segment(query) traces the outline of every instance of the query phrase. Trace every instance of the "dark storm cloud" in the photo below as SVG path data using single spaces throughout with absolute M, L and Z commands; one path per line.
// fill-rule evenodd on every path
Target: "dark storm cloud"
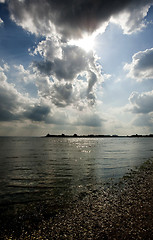
M 111 16 L 115 15 L 123 11 L 131 11 L 136 10 L 144 6 L 152 4 L 153 2 L 152 0 L 114 0 L 55 0 L 57 1 L 51 0 L 27 0 L 23 1 L 15 0 L 9 0 L 9 7 L 11 14 L 12 18 L 16 21 L 16 23 L 22 26 L 26 29 L 34 33 L 45 34 L 43 35 L 50 34 L 50 30 L 55 30 L 54 27 L 55 25 L 57 32 L 68 38 L 77 37 L 77 38 L 82 36 L 82 32 L 86 32 L 91 33 L 101 26 L 105 22 L 110 20 Z M 131 20 L 134 21 L 134 19 Z
M 141 51 L 135 54 L 132 58 L 132 63 L 130 64 L 126 64 L 125 67 L 126 70 L 129 70 L 129 73 L 130 77 L 137 79 L 139 81 L 141 81 L 147 79 L 153 79 L 153 48 L 149 49 L 144 50 L 146 51 Z
M 145 114 L 153 112 L 153 91 L 149 91 L 151 92 L 146 92 L 139 94 L 138 92 L 134 92 L 130 95 L 129 99 L 131 106 L 131 111 L 134 113 L 140 113 Z

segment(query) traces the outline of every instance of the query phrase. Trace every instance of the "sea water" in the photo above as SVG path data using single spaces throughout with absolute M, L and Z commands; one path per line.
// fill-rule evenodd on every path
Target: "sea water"
M 80 192 L 85 192 L 85 189 L 96 186 L 100 186 L 111 179 L 118 179 L 135 167 L 139 165 L 149 158 L 153 156 L 153 138 L 55 138 L 23 137 L 0 137 L 0 206 L 5 205 L 21 203 L 27 203 L 35 201 L 48 200 L 51 202 L 68 198 L 72 198 Z

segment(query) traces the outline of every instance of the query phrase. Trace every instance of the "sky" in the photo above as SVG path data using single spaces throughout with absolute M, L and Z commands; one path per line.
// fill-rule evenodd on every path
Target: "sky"
M 47 134 L 107 134 L 114 135 L 153 134 L 153 0 L 72 0 L 0 0 L 0 136 L 43 136 Z

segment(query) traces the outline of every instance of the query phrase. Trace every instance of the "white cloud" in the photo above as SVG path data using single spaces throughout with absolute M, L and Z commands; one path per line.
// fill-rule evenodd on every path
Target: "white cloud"
M 20 82 L 27 84 L 31 82 L 31 83 L 35 83 L 36 79 L 36 76 L 33 72 L 32 74 L 30 67 L 29 69 L 25 69 L 23 65 L 19 64 L 21 65 L 14 65 L 14 67 L 17 71 L 16 79 L 19 83 Z
M 4 68 L 0 67 L 0 80 L 1 82 L 5 82 L 7 78 L 4 72 L 3 73 L 3 69 Z
M 153 90 L 149 92 L 145 92 L 140 94 L 138 92 L 134 92 L 130 95 L 129 100 L 130 104 L 129 106 L 129 110 L 133 112 L 134 113 L 138 113 L 136 114 L 140 113 L 145 114 L 153 112 Z
M 131 34 L 137 31 L 139 31 L 146 26 L 147 23 L 145 22 L 144 18 L 146 17 L 150 7 L 151 2 L 148 3 L 146 0 L 146 2 L 142 1 L 139 1 L 139 3 L 136 1 L 132 1 L 132 3 L 120 13 L 113 16 L 112 15 L 111 22 L 113 22 L 120 25 L 123 30 L 124 34 Z
M 48 77 L 50 82 L 45 86 L 46 92 L 46 98 L 48 93 L 48 98 L 52 99 L 53 103 L 60 107 L 64 107 L 68 105 L 73 104 L 73 106 L 78 107 L 78 102 L 84 101 L 84 100 L 88 101 L 89 105 L 93 105 L 96 99 L 95 92 L 96 85 L 102 82 L 103 80 L 101 73 L 101 66 L 97 63 L 97 58 L 93 52 L 88 53 L 76 46 L 63 45 L 61 48 L 62 50 L 62 56 L 58 57 L 54 56 L 50 57 L 50 48 L 48 48 L 48 44 L 46 45 L 44 40 L 44 49 L 41 48 L 41 53 L 44 57 L 44 61 L 34 62 L 33 67 L 36 73 L 39 77 L 39 79 Z M 38 84 L 40 86 L 40 80 Z M 43 95 L 45 93 L 43 89 Z
M 25 97 L 24 97 L 16 90 L 14 85 L 7 82 L 7 76 L 1 70 L 0 75 L 0 83 L 1 81 L 0 88 L 0 113 L 1 111 L 0 117 L 0 121 L 7 121 L 16 120 L 20 117 L 19 116 L 21 109 L 23 110 L 24 106 L 25 106 L 28 99 Z
M 149 49 L 144 50 L 146 51 L 141 51 L 133 55 L 132 59 L 132 63 L 130 64 L 126 64 L 124 67 L 125 70 L 129 71 L 128 76 L 137 80 L 138 81 L 142 81 L 146 79 L 153 79 L 153 48 Z
M 61 42 L 57 35 L 56 37 L 55 35 L 53 36 L 48 37 L 44 40 L 39 42 L 39 43 L 35 49 L 33 53 L 35 55 L 40 54 L 45 60 L 52 61 L 56 58 L 60 58 L 59 59 L 62 57 L 62 53 Z
M 45 119 L 48 115 L 50 112 L 50 105 L 42 99 L 41 98 L 37 99 L 31 98 L 27 95 L 23 94 L 16 90 L 16 85 L 12 84 L 7 81 L 7 77 L 4 72 L 4 68 L 8 71 L 9 66 L 5 64 L 3 68 L 1 66 L 0 69 L 0 113 L 1 111 L 0 117 L 0 121 L 12 121 L 16 120 L 21 121 L 24 119 L 28 119 L 34 121 L 45 121 Z M 22 64 L 21 66 L 20 64 L 19 69 L 23 71 L 24 70 Z
M 0 17 L 0 27 L 3 23 L 3 21 Z

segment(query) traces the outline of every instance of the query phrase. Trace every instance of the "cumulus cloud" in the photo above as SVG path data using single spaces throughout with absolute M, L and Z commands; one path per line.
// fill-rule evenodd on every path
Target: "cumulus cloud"
M 37 78 L 37 86 L 39 90 L 38 98 L 31 98 L 27 95 L 24 95 L 17 91 L 15 85 L 8 82 L 7 80 L 7 76 L 4 71 L 4 69 L 10 67 L 6 65 L 0 68 L 0 122 L 9 122 L 14 121 L 21 122 L 26 121 L 38 123 L 42 122 L 48 124 L 58 125 L 87 126 L 96 127 L 100 127 L 102 122 L 101 118 L 98 115 L 91 112 L 87 114 L 80 115 L 76 122 L 76 114 L 78 114 L 77 106 L 79 110 L 82 103 L 84 108 L 85 102 L 81 102 L 80 90 L 76 82 L 76 89 L 71 82 L 64 82 L 62 81 L 59 85 L 59 82 L 53 82 L 51 83 L 47 76 L 43 77 L 39 75 L 35 75 L 35 78 Z M 18 70 L 27 74 L 27 70 L 24 69 L 21 64 Z M 68 112 L 64 111 L 63 109 L 66 105 L 68 108 Z M 71 114 L 73 115 L 75 120 L 72 120 Z M 75 105 L 76 109 L 73 108 Z
M 42 36 L 44 40 L 41 40 L 33 51 L 29 50 L 29 53 L 34 56 L 39 55 L 39 60 L 32 63 L 30 67 L 26 69 L 21 65 L 15 67 L 18 72 L 18 79 L 26 84 L 33 82 L 37 88 L 38 98 L 34 99 L 24 96 L 17 91 L 14 86 L 7 82 L 7 78 L 3 68 L 0 73 L 0 77 L 4 83 L 0 88 L 3 93 L 0 104 L 0 108 L 7 111 L 11 115 L 7 116 L 3 113 L 4 119 L 27 119 L 31 121 L 48 123 L 53 124 L 70 124 L 80 126 L 101 127 L 103 121 L 99 115 L 93 112 L 88 112 L 91 107 L 96 103 L 96 89 L 103 81 L 101 65 L 98 63 L 98 59 L 93 51 L 87 52 L 77 46 L 70 44 L 70 40 L 79 39 L 86 35 L 97 34 L 104 31 L 110 21 L 120 25 L 126 35 L 142 29 L 145 25 L 144 19 L 151 5 L 153 5 L 153 0 L 127 0 L 123 1 L 113 0 L 104 1 L 98 0 L 55 0 L 21 0 L 7 0 L 11 18 L 15 23 L 31 33 Z M 144 111 L 140 106 L 139 101 L 131 95 L 130 100 L 131 108 L 133 112 Z M 72 122 L 64 113 L 70 109 L 80 116 Z M 83 114 L 85 106 L 88 110 Z M 9 108 L 6 107 L 9 103 Z
M 153 112 L 153 90 L 149 92 L 145 92 L 140 94 L 138 92 L 134 92 L 130 95 L 129 99 L 130 105 L 130 110 L 134 113 L 140 113 L 145 114 Z
M 15 85 L 8 82 L 6 74 L 4 73 L 4 69 L 8 71 L 9 66 L 5 64 L 4 63 L 4 67 L 0 67 L 0 111 L 0 121 L 8 121 L 28 119 L 34 121 L 45 121 L 45 119 L 49 114 L 50 113 L 50 109 L 49 104 L 45 104 L 41 99 L 42 98 L 38 99 L 31 98 L 27 95 L 23 95 L 16 90 L 16 86 Z
M 73 100 L 72 91 L 73 93 L 73 87 L 71 83 L 62 83 L 60 84 L 54 84 L 53 87 L 52 96 L 52 100 L 55 105 L 59 107 L 63 107 L 67 106 L 71 104 Z
M 48 96 L 56 106 L 60 107 L 64 107 L 68 105 L 72 104 L 76 107 L 81 104 L 77 103 L 86 99 L 90 106 L 94 104 L 96 99 L 95 92 L 96 85 L 102 82 L 103 80 L 101 73 L 101 66 L 98 64 L 96 55 L 92 51 L 88 53 L 82 49 L 76 46 L 66 45 L 65 44 L 61 46 L 62 54 L 58 57 L 52 57 L 52 62 L 48 50 L 48 39 L 45 44 L 43 40 L 43 51 L 45 54 L 44 61 L 34 62 L 32 66 L 34 70 L 39 78 L 37 78 L 37 82 L 41 77 L 50 79 L 43 90 L 43 96 L 45 94 L 44 90 L 46 90 L 46 94 L 48 91 Z M 40 88 L 42 80 L 41 80 L 37 84 Z M 42 52 L 42 48 L 39 48 L 39 51 Z M 39 88 L 41 92 L 42 90 Z M 38 53 L 38 47 L 37 50 Z
M 150 4 L 152 4 L 152 1 L 146 1 L 144 4 L 144 1 L 132 1 L 127 8 L 123 9 L 124 10 L 120 13 L 111 17 L 111 22 L 113 22 L 120 25 L 123 30 L 124 33 L 127 34 L 131 34 L 134 32 L 139 31 L 145 27 L 147 23 L 146 22 L 144 19 L 146 17 L 150 7 Z
M 35 75 L 33 74 L 31 74 L 30 70 L 24 68 L 24 66 L 20 64 L 21 65 L 14 65 L 14 67 L 17 71 L 17 80 L 20 82 L 27 84 L 31 82 L 35 82 Z
M 20 93 L 16 90 L 13 84 L 9 84 L 7 81 L 7 77 L 3 71 L 1 71 L 0 72 L 0 83 L 1 81 L 0 88 L 0 113 L 1 111 L 0 117 L 0 121 L 4 121 L 17 120 L 19 117 L 19 108 L 24 107 L 22 106 L 23 100 L 25 103 L 25 99 L 23 99 Z M 2 70 L 2 68 L 0 69 Z
M 147 79 L 153 79 L 153 48 L 149 49 L 144 50 L 146 51 L 141 51 L 133 55 L 131 64 L 126 64 L 124 67 L 125 70 L 129 71 L 128 76 L 133 78 L 137 80 L 137 81 L 141 81 Z
M 35 62 L 34 64 L 40 71 L 40 72 L 45 74 L 49 76 L 50 75 L 54 75 L 58 80 L 62 80 L 62 79 L 70 81 L 73 81 L 75 77 L 83 71 L 88 70 L 93 64 L 94 57 L 92 52 L 88 53 L 87 53 L 80 48 L 76 46 L 71 46 L 67 45 L 62 47 L 62 56 L 58 57 L 54 54 L 54 59 L 52 56 L 52 62 L 50 56 L 47 56 L 51 53 L 49 49 L 49 53 L 47 47 L 48 43 L 48 39 L 45 46 L 45 41 L 43 41 L 44 47 L 45 48 L 40 50 L 39 48 L 39 51 L 43 52 L 45 55 L 44 61 L 40 62 Z
M 104 30 L 110 21 L 114 21 L 122 27 L 125 33 L 131 33 L 143 27 L 144 25 L 143 18 L 146 16 L 149 9 L 153 2 L 152 0 L 143 1 L 131 0 L 120 1 L 116 0 L 103 1 L 99 0 L 94 1 L 90 0 L 79 1 L 77 0 L 72 1 L 68 0 L 59 0 L 55 1 L 51 0 L 36 0 L 27 1 L 9 0 L 8 4 L 11 17 L 16 23 L 28 31 L 37 35 L 39 34 L 45 37 L 30 54 L 35 55 L 39 54 L 42 58 L 42 61 L 36 62 L 33 63 L 33 68 L 41 75 L 43 80 L 41 82 L 39 75 L 37 85 L 39 89 L 39 93 L 51 99 L 56 106 L 65 106 L 74 103 L 74 99 L 78 99 L 79 104 L 74 105 L 81 108 L 81 100 L 89 101 L 88 102 L 90 106 L 94 105 L 96 101 L 96 95 L 95 93 L 96 85 L 102 81 L 101 71 L 101 67 L 92 51 L 88 53 L 77 46 L 69 45 L 69 40 L 76 38 L 77 39 L 83 37 L 85 33 L 90 34 L 95 33 L 99 33 L 98 29 L 102 29 Z M 80 88 L 80 94 L 78 94 L 78 85 L 77 83 L 80 76 L 84 76 L 81 80 L 87 82 L 87 84 L 82 84 L 83 89 Z M 48 88 L 47 88 L 43 82 L 47 83 Z M 27 79 L 25 75 L 24 82 Z
M 58 36 L 54 35 L 50 35 L 52 36 L 46 37 L 46 39 L 39 42 L 39 43 L 35 49 L 33 53 L 31 51 L 31 55 L 35 55 L 40 54 L 45 60 L 47 59 L 49 61 L 53 61 L 55 57 L 56 58 L 60 58 L 62 57 L 62 53 L 61 42 Z
M 101 67 L 93 51 L 87 52 L 77 46 L 68 44 L 70 39 L 78 39 L 82 37 L 86 34 L 98 33 L 106 28 L 110 21 L 114 21 L 122 27 L 125 33 L 131 33 L 143 27 L 144 25 L 143 18 L 146 16 L 149 9 L 153 2 L 152 0 L 143 1 L 133 0 L 127 0 L 123 1 L 113 0 L 106 1 L 96 0 L 97 1 L 87 0 L 82 1 L 80 0 L 59 0 L 55 1 L 51 0 L 34 0 L 28 1 L 10 0 L 8 4 L 11 17 L 15 22 L 26 30 L 37 35 L 41 35 L 45 37 L 30 54 L 33 55 L 39 55 L 42 57 L 42 61 L 35 61 L 32 66 L 35 72 L 36 85 L 38 89 L 38 95 L 49 100 L 58 107 L 64 107 L 72 105 L 81 111 L 86 106 L 93 106 L 96 101 L 96 87 L 102 82 Z M 24 82 L 27 81 L 29 73 L 24 72 Z
M 16 0 L 9 0 L 9 7 L 11 14 L 12 19 L 19 25 L 20 25 L 25 29 L 33 33 L 37 34 L 50 35 L 50 33 L 57 32 L 68 39 L 75 38 L 81 38 L 84 32 L 92 33 L 102 26 L 111 20 L 113 16 L 116 21 L 125 29 L 125 32 L 132 32 L 136 29 L 140 28 L 141 23 L 148 10 L 150 6 L 153 2 L 152 0 L 141 1 L 135 0 L 127 0 L 123 1 L 113 0 L 106 1 L 96 0 L 95 1 L 89 0 L 77 0 L 73 1 L 69 0 L 59 0 L 55 1 L 51 0 L 43 0 L 43 4 L 41 0 L 22 1 Z M 123 14 L 118 18 L 117 15 L 122 13 L 126 14 L 126 21 Z

